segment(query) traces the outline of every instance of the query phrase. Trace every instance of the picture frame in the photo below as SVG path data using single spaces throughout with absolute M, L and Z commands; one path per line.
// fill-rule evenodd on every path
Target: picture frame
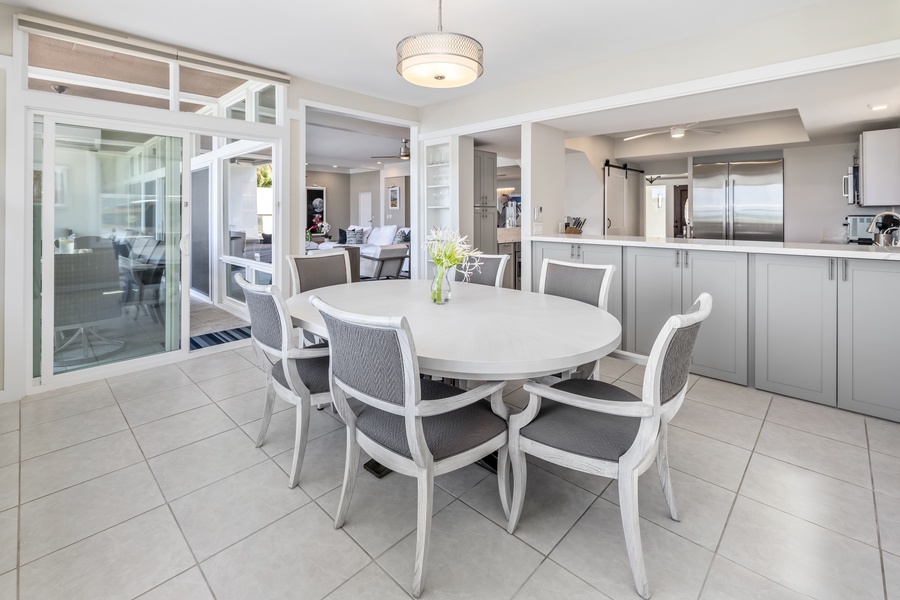
M 388 188 L 388 209 L 393 210 L 400 210 L 400 191 L 399 186 L 393 186 Z

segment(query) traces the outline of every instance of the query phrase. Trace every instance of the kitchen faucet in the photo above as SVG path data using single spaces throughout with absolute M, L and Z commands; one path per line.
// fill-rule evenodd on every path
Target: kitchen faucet
M 898 230 L 898 226 L 892 223 L 886 227 L 880 227 L 882 230 L 879 235 L 875 235 L 875 245 L 890 246 L 894 245 L 893 238 Z M 867 233 L 875 233 L 875 229 L 880 218 L 882 221 L 882 225 L 884 225 L 884 217 L 888 216 L 892 217 L 892 221 L 900 225 L 900 214 L 889 211 L 885 211 L 875 215 L 866 230 Z M 887 234 L 892 237 L 886 238 Z M 892 241 L 887 241 L 889 239 Z

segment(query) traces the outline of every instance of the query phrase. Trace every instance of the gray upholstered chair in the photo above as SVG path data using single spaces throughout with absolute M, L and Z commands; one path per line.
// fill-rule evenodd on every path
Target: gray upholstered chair
M 241 273 L 235 273 L 234 279 L 244 292 L 251 322 L 251 340 L 267 372 L 266 402 L 256 443 L 257 448 L 263 444 L 273 412 L 275 396 L 296 405 L 296 426 L 294 448 L 289 484 L 293 489 L 298 482 L 306 447 L 311 406 L 328 405 L 331 401 L 328 378 L 328 349 L 324 347 L 299 348 L 294 336 L 289 313 L 279 289 L 271 284 L 266 286 L 250 284 Z
M 381 464 L 398 473 L 418 478 L 417 528 L 413 596 L 419 597 L 423 589 L 431 525 L 434 477 L 464 467 L 498 450 L 502 462 L 507 462 L 507 410 L 502 401 L 503 382 L 490 382 L 468 391 L 433 380 L 420 378 L 414 341 L 405 317 L 381 317 L 353 314 L 337 309 L 314 296 L 309 301 L 321 312 L 328 331 L 331 354 L 330 383 L 335 406 L 347 426 L 346 461 L 341 495 L 335 519 L 335 528 L 343 527 L 356 479 L 360 447 Z M 501 480 L 500 489 L 508 489 L 506 481 Z M 356 400 L 351 408 L 348 397 Z
M 491 255 L 481 254 L 476 257 L 471 257 L 461 265 L 461 269 L 456 270 L 455 275 L 455 281 L 465 281 L 472 283 L 497 287 L 502 287 L 502 280 L 507 263 L 509 259 L 509 255 L 504 254 L 500 255 Z M 480 264 L 469 272 L 468 280 L 465 275 L 466 262 L 477 260 Z
M 606 311 L 612 278 L 616 268 L 615 265 L 602 265 L 570 263 L 545 258 L 542 264 L 539 286 L 539 293 L 547 294 L 569 298 L 593 305 Z M 586 379 L 590 378 L 599 379 L 599 360 L 581 365 L 563 376 Z
M 678 520 L 668 464 L 665 410 L 670 419 L 682 404 L 688 387 L 691 356 L 701 323 L 711 313 L 712 297 L 704 292 L 687 313 L 670 317 L 661 330 L 646 361 L 642 398 L 602 381 L 578 379 L 558 380 L 553 385 L 527 383 L 524 388 L 529 394 L 529 403 L 522 412 L 511 416 L 509 422 L 509 455 L 512 467 L 513 487 L 508 527 L 510 534 L 514 531 L 521 515 L 527 480 L 526 453 L 562 466 L 597 475 L 618 479 L 619 501 L 627 551 L 636 588 L 643 598 L 649 598 L 649 587 L 643 557 L 638 510 L 638 476 L 651 466 L 655 458 L 665 498 L 672 518 Z M 502 472 L 509 468 L 509 462 L 497 465 Z
M 304 255 L 285 255 L 290 268 L 294 293 L 297 294 L 328 286 L 351 283 L 352 279 L 350 260 L 348 253 L 341 249 L 330 251 L 325 251 Z

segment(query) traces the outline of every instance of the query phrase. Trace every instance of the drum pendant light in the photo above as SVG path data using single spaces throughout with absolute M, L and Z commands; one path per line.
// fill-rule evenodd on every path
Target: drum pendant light
M 412 35 L 402 40 L 397 46 L 397 71 L 405 80 L 420 86 L 436 88 L 448 88 L 464 86 L 476 80 L 483 72 L 483 47 L 478 41 L 468 36 L 456 33 L 444 32 L 442 26 L 442 0 L 438 0 L 439 14 L 437 32 Z

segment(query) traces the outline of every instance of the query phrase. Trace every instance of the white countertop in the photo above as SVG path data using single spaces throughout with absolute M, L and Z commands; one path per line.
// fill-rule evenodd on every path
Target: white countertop
M 704 250 L 766 254 L 780 254 L 842 258 L 855 258 L 885 260 L 900 260 L 900 247 L 882 247 L 871 245 L 825 243 L 804 243 L 737 241 L 723 240 L 620 236 L 556 234 L 527 237 L 524 241 L 533 242 L 549 242 L 605 245 L 634 246 L 691 250 Z

